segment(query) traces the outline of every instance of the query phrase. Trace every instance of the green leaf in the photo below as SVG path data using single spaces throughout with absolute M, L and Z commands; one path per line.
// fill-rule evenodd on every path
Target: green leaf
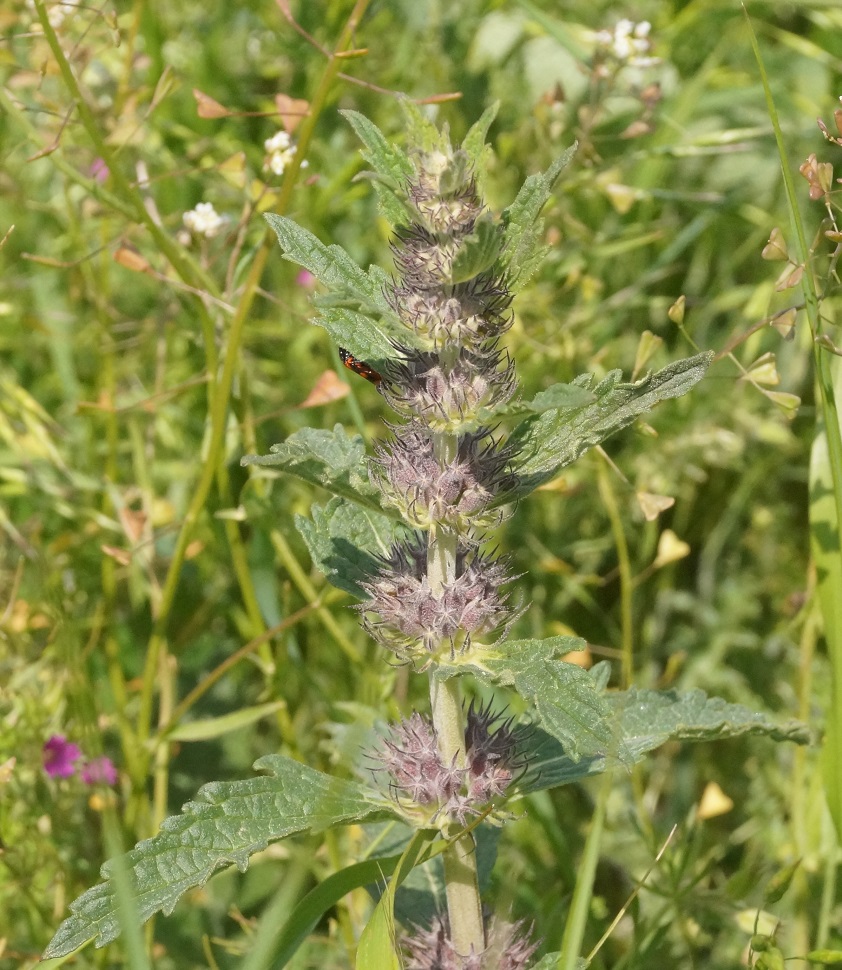
M 543 222 L 539 218 L 539 214 L 549 197 L 553 186 L 563 168 L 569 163 L 577 148 L 575 143 L 557 159 L 545 173 L 532 175 L 526 179 L 514 201 L 502 214 L 505 226 L 504 243 L 501 261 L 506 272 L 509 289 L 513 293 L 522 288 L 543 258 L 546 250 L 538 245 L 543 231 Z
M 804 744 L 811 740 L 808 726 L 796 721 L 778 723 L 766 715 L 737 704 L 731 704 L 719 698 L 710 698 L 699 689 L 689 692 L 640 690 L 633 688 L 625 692 L 608 693 L 604 699 L 610 711 L 609 718 L 617 737 L 614 747 L 623 752 L 628 764 L 638 762 L 650 751 L 671 740 L 710 741 L 751 733 Z M 613 753 L 595 753 L 575 761 L 556 737 L 536 728 L 521 747 L 521 754 L 529 766 L 516 787 L 519 794 L 549 789 L 601 773 L 618 763 Z
M 820 426 L 811 449 L 809 476 L 809 512 L 811 549 L 816 567 L 818 598 L 831 665 L 834 671 L 842 669 L 842 552 L 840 548 L 840 524 L 838 518 L 838 498 L 835 493 L 831 447 L 826 426 Z M 842 679 L 836 674 L 831 680 L 831 691 L 827 704 L 821 764 L 826 798 L 838 837 L 842 837 L 842 685 Z M 832 375 L 834 398 L 839 401 L 842 394 L 842 360 L 834 357 L 829 366 Z M 822 425 L 828 420 L 839 422 L 833 409 L 827 409 Z
M 701 689 L 688 692 L 641 690 L 632 688 L 624 692 L 607 695 L 607 699 L 619 719 L 624 742 L 635 758 L 671 740 L 709 741 L 749 734 L 766 735 L 777 741 L 791 741 L 801 744 L 809 743 L 811 739 L 809 728 L 801 722 L 793 721 L 778 723 L 764 713 L 751 710 L 743 705 L 730 703 L 718 697 L 708 697 Z
M 361 936 L 357 952 L 356 970 L 400 970 L 400 958 L 397 948 L 394 913 L 394 900 L 396 891 L 418 862 L 423 851 L 434 837 L 434 833 L 420 831 L 415 834 L 404 852 L 400 862 Z
M 409 207 L 405 204 L 406 183 L 415 176 L 415 169 L 409 157 L 392 142 L 388 141 L 379 128 L 363 115 L 355 111 L 346 109 L 340 112 L 349 122 L 364 145 L 363 156 L 374 169 L 373 184 L 384 212 L 392 225 L 399 225 L 411 222 L 412 216 Z
M 405 344 L 409 343 L 407 331 L 393 325 L 389 318 L 373 318 L 351 308 L 322 306 L 317 298 L 316 303 L 320 313 L 312 322 L 326 330 L 338 345 L 350 351 L 357 359 L 366 361 L 376 369 L 382 366 L 383 361 L 394 357 L 395 353 L 392 341 L 397 340 Z
M 320 486 L 337 496 L 344 497 L 355 503 L 380 512 L 379 493 L 370 483 L 366 470 L 365 444 L 361 436 L 348 437 L 343 427 L 337 424 L 332 431 L 304 428 L 290 436 L 286 441 L 272 446 L 268 455 L 246 455 L 241 460 L 241 464 L 276 467 L 303 480 Z
M 376 125 L 361 113 L 348 109 L 344 109 L 339 111 L 351 125 L 365 147 L 362 152 L 363 156 L 380 176 L 384 178 L 393 188 L 398 189 L 415 175 L 415 169 L 409 157 L 391 141 L 387 139 Z
M 485 162 L 488 147 L 486 143 L 487 133 L 499 110 L 500 102 L 496 101 L 485 110 L 482 115 L 471 127 L 466 135 L 461 147 L 468 157 L 475 172 L 479 176 L 486 167 Z
M 406 140 L 408 144 L 416 146 L 423 152 L 440 152 L 445 155 L 450 155 L 452 151 L 446 131 L 440 131 L 436 125 L 420 111 L 420 107 L 406 97 L 401 97 L 399 103 L 407 122 L 406 133 Z
M 549 410 L 580 407 L 593 403 L 596 399 L 593 392 L 583 387 L 572 384 L 557 383 L 538 393 L 531 400 L 515 402 L 513 409 L 516 413 L 525 412 L 539 414 Z
M 314 235 L 290 219 L 274 214 L 267 214 L 265 218 L 275 232 L 284 252 L 284 257 L 306 268 L 329 289 L 334 300 L 347 301 L 377 314 L 389 316 L 391 312 L 382 290 L 382 285 L 385 275 L 374 268 L 368 273 L 362 270 L 343 248 L 335 244 L 326 246 Z
M 381 857 L 352 865 L 329 876 L 303 897 L 292 912 L 280 931 L 272 955 L 272 967 L 278 969 L 284 967 L 309 934 L 314 930 L 325 914 L 346 895 L 355 889 L 367 886 L 390 875 L 400 863 L 401 854 L 387 858 Z
M 561 955 L 560 951 L 555 951 L 552 953 L 547 954 L 536 963 L 531 966 L 530 970 L 559 970 Z M 576 970 L 584 970 L 587 965 L 584 959 L 577 960 Z
M 272 701 L 264 704 L 241 708 L 228 714 L 216 717 L 183 722 L 167 734 L 168 739 L 175 741 L 193 741 L 213 739 L 225 735 L 255 722 L 286 706 L 286 701 Z
M 334 586 L 362 599 L 365 595 L 358 584 L 368 579 L 378 570 L 377 556 L 387 555 L 397 541 L 405 540 L 410 531 L 399 522 L 382 514 L 335 497 L 323 507 L 313 506 L 309 517 L 296 515 L 296 526 L 306 543 L 314 564 Z
M 522 497 L 553 477 L 587 450 L 633 422 L 636 417 L 648 411 L 660 401 L 680 396 L 692 388 L 703 376 L 713 357 L 713 353 L 707 352 L 671 364 L 660 371 L 633 384 L 619 383 L 620 371 L 612 371 L 593 390 L 594 402 L 585 406 L 550 410 L 537 417 L 529 417 L 515 428 L 510 440 L 519 448 L 519 454 L 513 462 L 513 470 L 521 480 L 515 491 L 516 497 Z M 593 380 L 589 374 L 576 379 L 574 386 L 589 391 Z
M 612 727 L 611 710 L 596 684 L 582 667 L 556 659 L 564 653 L 582 649 L 585 642 L 575 637 L 558 636 L 540 640 L 507 640 L 490 647 L 474 647 L 465 657 L 464 663 L 458 659 L 452 663 L 441 663 L 433 672 L 434 677 L 443 679 L 469 672 L 485 683 L 511 688 L 533 705 L 539 725 L 563 744 L 566 754 L 575 761 L 586 756 L 611 753 L 625 759 L 616 731 Z
M 271 772 L 269 776 L 246 780 L 205 785 L 183 808 L 181 814 L 165 820 L 158 835 L 137 845 L 125 857 L 131 886 L 142 922 L 161 909 L 168 916 L 183 893 L 192 886 L 203 885 L 220 866 L 235 864 L 244 872 L 250 856 L 272 841 L 300 832 L 318 832 L 337 825 L 394 818 L 394 811 L 380 794 L 357 783 L 332 777 L 277 754 L 260 758 L 254 768 Z M 120 934 L 110 864 L 106 864 L 101 871 L 105 881 L 82 895 L 71 906 L 72 915 L 63 922 L 44 954 L 48 958 L 66 955 L 93 938 L 100 947 Z
M 493 266 L 499 255 L 502 243 L 502 239 L 499 227 L 486 217 L 481 217 L 477 222 L 472 233 L 462 239 L 459 251 L 453 261 L 451 271 L 451 283 L 456 284 L 470 280 Z

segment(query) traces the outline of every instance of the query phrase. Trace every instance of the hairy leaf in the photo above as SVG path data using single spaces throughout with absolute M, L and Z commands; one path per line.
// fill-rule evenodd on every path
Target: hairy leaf
M 500 102 L 495 102 L 487 108 L 479 119 L 471 126 L 462 143 L 461 147 L 468 157 L 478 178 L 486 167 L 486 156 L 490 150 L 486 143 L 487 133 L 497 114 L 500 106 Z
M 749 734 L 757 734 L 801 744 L 810 743 L 811 737 L 808 725 L 795 721 L 778 723 L 767 715 L 740 705 L 709 697 L 701 689 L 688 692 L 641 690 L 633 688 L 627 691 L 605 694 L 605 700 L 611 711 L 611 721 L 629 758 L 634 762 L 641 760 L 646 753 L 671 740 L 709 741 Z M 521 753 L 529 766 L 517 785 L 518 792 L 523 794 L 567 784 L 602 772 L 616 763 L 616 759 L 606 754 L 593 754 L 576 761 L 569 755 L 560 741 L 545 731 L 536 728 L 522 745 Z
M 135 846 L 125 858 L 138 911 L 142 922 L 161 909 L 168 916 L 183 893 L 189 888 L 204 884 L 219 866 L 235 864 L 244 872 L 250 856 L 273 841 L 299 832 L 320 832 L 333 826 L 396 817 L 388 802 L 378 793 L 357 783 L 332 777 L 277 754 L 262 757 L 254 767 L 272 773 L 268 776 L 241 781 L 208 784 L 200 789 L 195 800 L 185 804 L 180 815 L 165 820 L 158 835 Z M 94 937 L 99 947 L 119 935 L 114 885 L 110 877 L 111 868 L 107 863 L 101 871 L 105 881 L 82 895 L 71 906 L 72 915 L 63 922 L 44 954 L 46 958 L 64 956 Z
M 333 585 L 359 598 L 365 597 L 358 584 L 370 578 L 378 569 L 377 556 L 387 555 L 394 543 L 407 537 L 409 530 L 397 521 L 382 514 L 335 497 L 323 507 L 314 506 L 309 517 L 297 515 L 295 519 L 296 526 L 304 539 L 314 564 Z
M 393 325 L 389 318 L 374 318 L 346 307 L 325 306 L 316 300 L 319 314 L 312 322 L 326 330 L 338 345 L 350 351 L 357 359 L 366 361 L 376 369 L 381 368 L 384 361 L 395 356 L 395 352 L 392 341 L 400 338 L 403 343 L 407 343 L 406 332 Z
M 701 689 L 687 692 L 643 690 L 632 688 L 627 691 L 608 695 L 608 700 L 619 719 L 624 740 L 635 758 L 669 740 L 715 740 L 747 734 L 767 735 L 778 741 L 787 740 L 806 745 L 811 739 L 809 728 L 800 721 L 777 723 L 766 714 L 716 697 L 708 697 Z
M 372 166 L 377 173 L 385 179 L 395 188 L 402 187 L 406 181 L 414 176 L 415 170 L 410 158 L 391 141 L 387 139 L 377 126 L 364 115 L 349 109 L 339 111 L 351 125 L 365 147 L 362 152 L 363 156 Z
M 670 364 L 660 371 L 633 384 L 620 383 L 621 371 L 612 371 L 593 388 L 594 403 L 578 407 L 550 410 L 536 417 L 529 417 L 515 428 L 510 441 L 520 450 L 513 463 L 513 471 L 521 478 L 515 492 L 519 498 L 553 477 L 587 450 L 633 422 L 636 417 L 649 410 L 660 401 L 681 396 L 693 387 L 703 376 L 714 355 L 708 352 Z M 575 386 L 590 392 L 593 379 L 589 374 L 576 379 Z
M 334 244 L 326 246 L 314 235 L 290 219 L 274 214 L 267 214 L 265 218 L 275 232 L 283 250 L 285 258 L 302 266 L 309 271 L 329 289 L 334 300 L 339 300 L 372 312 L 377 315 L 390 315 L 391 311 L 382 290 L 384 274 L 375 269 L 367 273 L 361 269 L 343 248 Z
M 306 428 L 296 432 L 284 442 L 271 446 L 269 455 L 248 455 L 241 458 L 241 464 L 276 467 L 305 481 L 321 486 L 337 496 L 344 497 L 355 503 L 380 512 L 379 494 L 369 481 L 365 464 L 365 443 L 360 435 L 349 437 L 342 426 L 337 424 L 332 432 L 320 429 Z
M 392 225 L 400 225 L 409 222 L 411 218 L 410 211 L 404 200 L 407 182 L 415 176 L 414 166 L 406 154 L 386 138 L 377 126 L 362 114 L 352 110 L 345 109 L 340 112 L 349 122 L 365 147 L 361 153 L 374 170 L 374 187 L 386 215 Z
M 467 671 L 485 683 L 511 688 L 531 704 L 541 727 L 563 744 L 567 755 L 575 761 L 587 756 L 610 753 L 626 761 L 626 754 L 612 725 L 611 711 L 599 688 L 584 669 L 557 658 L 565 653 L 582 649 L 584 642 L 575 637 L 557 636 L 541 640 L 519 640 L 505 641 L 490 647 L 475 647 L 461 660 L 440 664 L 433 673 L 434 677 L 445 679 Z
M 501 261 L 506 272 L 507 282 L 511 292 L 515 293 L 523 287 L 545 254 L 546 248 L 539 245 L 543 229 L 543 221 L 538 217 L 550 194 L 553 186 L 563 168 L 569 163 L 578 147 L 574 144 L 561 155 L 544 173 L 532 175 L 526 179 L 514 201 L 503 213 L 505 228 L 504 246 Z

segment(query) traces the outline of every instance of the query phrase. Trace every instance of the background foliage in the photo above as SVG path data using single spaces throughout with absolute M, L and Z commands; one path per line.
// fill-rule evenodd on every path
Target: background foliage
M 6 40 L 0 52 L 0 235 L 6 232 L 0 300 L 0 589 L 0 763 L 6 761 L 0 785 L 0 967 L 32 966 L 72 898 L 96 881 L 109 823 L 126 846 L 147 835 L 206 781 L 248 777 L 255 758 L 276 751 L 329 770 L 356 754 L 357 726 L 423 703 L 360 633 L 347 599 L 314 572 L 292 521 L 319 495 L 296 479 L 238 467 L 243 453 L 261 453 L 306 425 L 381 433 L 385 406 L 364 381 L 324 378 L 339 362 L 325 332 L 309 325 L 309 284 L 278 254 L 259 213 L 283 210 L 325 241 L 342 243 L 361 264 L 389 265 L 389 241 L 351 129 L 336 109 L 353 107 L 398 139 L 403 123 L 393 92 L 421 99 L 459 92 L 430 109 L 460 137 L 491 101 L 500 101 L 485 192 L 495 210 L 509 204 L 522 180 L 580 141 L 545 214 L 549 255 L 516 303 L 517 321 L 507 338 L 526 396 L 585 372 L 641 373 L 704 348 L 721 355 L 702 385 L 610 442 L 520 505 L 500 535 L 529 606 L 515 632 L 525 638 L 574 632 L 640 687 L 700 688 L 762 711 L 820 724 L 829 686 L 809 555 L 807 468 L 816 423 L 809 332 L 768 326 L 773 314 L 799 304 L 798 290 L 775 288 L 780 268 L 759 255 L 775 225 L 789 229 L 780 165 L 742 10 L 733 0 L 643 1 L 627 11 L 606 3 L 509 2 L 371 2 L 348 46 L 366 52 L 329 62 L 352 10 L 350 2 L 295 5 L 296 31 L 279 3 L 253 2 L 68 6 L 61 24 L 54 7 L 9 2 L 0 14 Z M 738 966 L 775 872 L 801 859 L 789 890 L 767 908 L 787 956 L 832 943 L 838 926 L 833 847 L 814 753 L 749 737 L 715 745 L 666 747 L 614 782 L 587 944 L 594 945 L 677 824 L 679 829 L 594 964 L 607 967 Z M 155 925 L 155 967 L 234 966 L 250 948 L 264 911 L 278 912 L 361 851 L 364 835 L 353 827 L 323 843 L 293 840 L 266 851 L 246 873 L 222 873 Z M 835 3 L 749 3 L 793 168 L 811 152 L 834 160 L 814 121 L 832 115 L 842 66 L 842 14 Z M 557 947 L 594 794 L 586 783 L 532 796 L 504 831 L 493 879 L 501 910 L 533 919 L 549 950 Z M 294 966 L 344 966 L 371 904 L 361 890 L 347 897 L 296 956 Z M 279 129 L 277 94 L 312 103 L 306 170 L 279 177 L 264 168 L 264 141 Z M 651 22 L 656 66 L 594 72 L 592 31 L 613 27 L 619 15 Z M 40 748 L 51 734 L 71 736 L 92 757 L 105 752 L 121 772 L 113 789 L 45 777 Z M 204 200 L 229 220 L 215 239 L 185 237 L 182 214 Z M 674 497 L 675 504 L 648 521 L 636 494 Z M 825 213 L 800 186 L 810 234 Z M 303 406 L 319 380 L 328 380 L 325 403 Z M 679 327 L 666 312 L 683 294 L 687 311 Z M 81 82 L 87 111 L 73 111 L 73 76 Z M 84 952 L 80 965 L 101 965 L 101 955 Z M 106 961 L 121 966 L 122 949 L 112 946 Z

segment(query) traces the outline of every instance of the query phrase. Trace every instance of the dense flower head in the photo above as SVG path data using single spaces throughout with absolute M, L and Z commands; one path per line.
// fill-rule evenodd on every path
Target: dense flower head
M 487 340 L 494 340 L 511 327 L 512 315 L 508 311 L 512 299 L 505 287 L 489 274 L 481 274 L 466 282 L 444 285 L 437 289 L 418 289 L 399 283 L 386 292 L 386 298 L 402 321 L 427 348 L 434 349 L 452 345 L 473 349 L 482 348 Z
M 469 232 L 484 207 L 477 194 L 470 161 L 464 151 L 448 152 L 438 151 L 417 153 L 415 157 L 416 177 L 409 185 L 407 195 L 425 227 L 432 232 L 456 234 Z
M 492 919 L 486 930 L 486 945 L 482 952 L 473 951 L 466 955 L 459 954 L 451 941 L 448 922 L 446 916 L 436 916 L 428 927 L 413 926 L 401 939 L 401 944 L 407 959 L 404 965 L 407 970 L 525 970 L 538 947 L 538 943 L 529 941 L 529 932 L 524 921 L 513 923 Z
M 385 446 L 379 446 L 373 466 L 373 478 L 380 488 L 386 503 L 396 507 L 414 528 L 425 529 L 441 524 L 469 541 L 480 530 L 499 525 L 505 514 L 501 508 L 492 508 L 514 485 L 514 477 L 506 470 L 513 454 L 509 448 L 499 446 L 486 429 L 460 435 L 452 460 L 443 461 L 437 456 L 433 433 L 420 421 L 395 429 L 395 437 Z
M 393 726 L 373 757 L 388 777 L 389 788 L 397 803 L 412 821 L 421 825 L 439 824 L 443 826 L 452 820 L 464 825 L 470 818 L 482 814 L 497 798 L 501 798 L 523 765 L 517 754 L 518 737 L 512 729 L 510 720 L 502 721 L 487 709 L 475 709 L 472 705 L 468 712 L 465 734 L 465 763 L 463 768 L 454 762 L 446 763 L 440 753 L 435 729 L 430 719 L 417 713 Z
M 491 345 L 480 352 L 463 348 L 448 356 L 432 351 L 401 349 L 399 359 L 390 363 L 383 394 L 396 411 L 421 416 L 428 427 L 435 431 L 459 432 L 469 425 L 478 423 L 480 410 L 492 411 L 508 401 L 515 392 L 514 366 L 507 353 Z
M 396 231 L 396 239 L 392 247 L 395 264 L 404 284 L 415 291 L 438 290 L 453 283 L 454 269 L 454 262 L 460 250 L 458 241 L 445 234 L 432 232 L 419 224 L 408 227 L 399 227 Z
M 481 555 L 472 549 L 460 548 L 457 554 L 455 576 L 434 593 L 427 577 L 426 546 L 417 543 L 407 547 L 396 547 L 389 557 L 381 560 L 382 567 L 376 578 L 361 585 L 370 597 L 360 605 L 366 629 L 379 642 L 402 658 L 424 665 L 430 654 L 444 646 L 451 655 L 469 648 L 473 637 L 491 634 L 512 620 L 512 610 L 505 604 L 509 596 L 501 590 L 508 579 L 506 562 Z

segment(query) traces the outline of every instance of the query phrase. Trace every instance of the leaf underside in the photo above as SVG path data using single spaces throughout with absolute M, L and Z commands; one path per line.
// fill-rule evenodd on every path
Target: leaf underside
M 522 497 L 552 478 L 586 451 L 633 422 L 639 415 L 648 411 L 660 401 L 681 396 L 692 388 L 704 375 L 713 357 L 713 353 L 707 352 L 674 363 L 634 384 L 620 383 L 621 371 L 613 371 L 592 388 L 593 375 L 583 375 L 574 382 L 575 386 L 592 391 L 596 400 L 583 406 L 549 410 L 540 415 L 527 418 L 514 429 L 510 442 L 519 450 L 512 469 L 520 479 L 515 491 L 515 497 Z

